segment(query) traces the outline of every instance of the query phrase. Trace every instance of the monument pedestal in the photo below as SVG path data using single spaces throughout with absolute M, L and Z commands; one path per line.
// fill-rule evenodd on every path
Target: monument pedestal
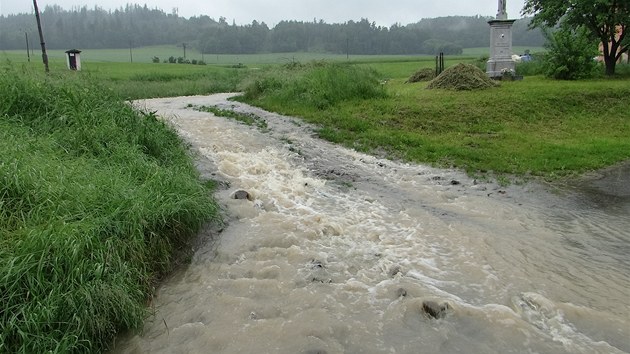
M 496 19 L 488 22 L 491 28 L 490 45 L 490 58 L 487 63 L 487 69 L 486 71 L 489 77 L 494 78 L 501 78 L 506 71 L 510 71 L 514 75 L 515 63 L 512 59 L 512 26 L 515 20 L 501 19 Z

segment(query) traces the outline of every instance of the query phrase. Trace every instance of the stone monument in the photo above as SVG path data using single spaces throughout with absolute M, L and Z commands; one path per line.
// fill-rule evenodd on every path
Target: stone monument
M 490 78 L 501 78 L 506 72 L 514 75 L 515 63 L 512 59 L 512 26 L 515 20 L 509 20 L 506 9 L 506 0 L 498 0 L 498 12 L 495 19 L 488 21 L 491 28 L 490 41 L 490 57 L 487 63 L 487 73 Z

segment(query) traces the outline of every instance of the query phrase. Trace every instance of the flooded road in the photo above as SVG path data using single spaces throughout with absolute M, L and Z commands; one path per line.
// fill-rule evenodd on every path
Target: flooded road
M 227 229 L 199 249 L 190 265 L 172 276 L 160 287 L 154 300 L 155 312 L 141 333 L 118 339 L 114 353 L 630 353 L 630 199 L 624 174 L 619 176 L 619 187 L 612 181 L 550 188 L 536 184 L 505 187 L 473 180 L 459 172 L 394 162 L 365 155 L 315 139 L 312 128 L 295 118 L 281 116 L 229 100 L 230 94 L 145 100 L 136 104 L 171 121 L 200 154 L 199 168 L 205 176 L 222 181 L 227 187 L 216 193 L 228 216 Z M 266 122 L 266 130 L 193 109 L 202 105 L 253 113 Z M 250 199 L 233 199 L 237 191 L 246 191 Z

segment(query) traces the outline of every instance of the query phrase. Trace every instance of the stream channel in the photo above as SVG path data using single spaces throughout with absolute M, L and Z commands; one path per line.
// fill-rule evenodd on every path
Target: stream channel
M 287 117 L 229 100 L 234 94 L 211 95 L 143 100 L 134 104 L 169 120 L 200 155 L 198 166 L 204 177 L 218 180 L 223 186 L 215 195 L 226 213 L 227 225 L 219 235 L 207 235 L 188 266 L 174 273 L 159 287 L 153 302 L 154 312 L 140 332 L 119 337 L 112 353 L 590 353 L 630 353 L 630 164 L 569 184 L 552 186 L 534 182 L 503 187 L 493 183 L 476 181 L 459 171 L 395 162 L 363 154 L 317 139 L 314 128 L 296 118 Z M 267 127 L 250 126 L 193 109 L 202 105 L 255 114 Z M 234 199 L 236 191 L 247 191 L 250 199 Z

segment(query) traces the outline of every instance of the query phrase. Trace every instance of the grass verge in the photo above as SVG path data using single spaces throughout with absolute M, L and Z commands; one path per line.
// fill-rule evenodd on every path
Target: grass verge
M 147 314 L 146 305 L 157 279 L 172 267 L 174 251 L 185 246 L 187 241 L 207 220 L 217 217 L 217 208 L 199 177 L 186 146 L 172 128 L 152 115 L 139 114 L 109 91 L 74 78 L 64 79 L 53 75 L 42 77 L 24 72 L 5 70 L 0 76 L 0 186 L 0 352 L 23 353 L 45 353 L 97 352 L 106 349 L 117 332 L 141 326 Z

